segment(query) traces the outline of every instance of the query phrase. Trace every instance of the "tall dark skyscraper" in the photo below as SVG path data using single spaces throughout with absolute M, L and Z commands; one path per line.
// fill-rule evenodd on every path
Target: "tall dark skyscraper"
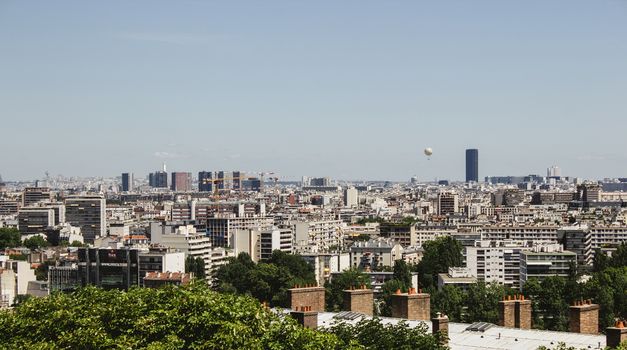
M 213 192 L 213 176 L 214 178 L 213 172 L 205 171 L 201 171 L 198 175 L 198 181 L 199 191 L 202 192 Z
M 122 191 L 126 192 L 131 191 L 133 191 L 133 187 L 134 181 L 133 173 L 122 173 Z
M 161 171 L 156 171 L 158 172 L 150 173 L 149 176 L 149 184 L 151 187 L 158 188 L 167 188 L 168 186 L 168 176 L 167 172 Z
M 478 182 L 479 163 L 478 160 L 478 149 L 466 149 L 466 182 Z

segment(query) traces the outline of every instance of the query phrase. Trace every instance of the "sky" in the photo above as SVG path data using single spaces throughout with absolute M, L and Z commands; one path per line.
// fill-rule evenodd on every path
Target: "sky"
M 36 1 L 4 0 L 0 2 L 0 175 L 6 180 L 44 178 L 44 172 L 69 176 L 113 176 L 132 171 L 138 178 L 167 164 L 170 171 L 231 170 L 276 172 L 281 179 L 297 179 L 304 175 L 353 180 L 407 180 L 415 174 L 421 180 L 463 180 L 465 148 L 479 148 L 479 176 L 545 174 L 547 166 L 558 165 L 563 175 L 587 178 L 627 177 L 627 0 L 425 1 L 129 1 Z M 425 146 L 434 149 L 430 160 L 421 153 Z

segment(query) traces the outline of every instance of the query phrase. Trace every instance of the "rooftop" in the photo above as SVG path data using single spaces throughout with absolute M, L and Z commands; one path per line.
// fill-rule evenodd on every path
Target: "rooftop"
M 449 327 L 449 347 L 453 350 L 478 349 L 511 350 L 536 349 L 541 346 L 552 348 L 562 341 L 568 346 L 572 346 L 576 348 L 597 349 L 603 349 L 607 343 L 604 335 L 593 335 L 576 333 L 535 330 L 528 330 L 502 327 L 485 323 L 468 324 L 450 322 Z M 352 317 L 344 317 L 343 313 L 321 312 L 318 317 L 318 327 L 329 327 L 335 322 L 347 322 L 355 324 L 364 316 L 353 317 L 355 313 L 350 313 Z M 424 323 L 430 333 L 432 331 L 431 322 L 405 320 L 412 328 Z M 382 323 L 387 324 L 393 324 L 404 320 L 399 318 L 381 317 Z

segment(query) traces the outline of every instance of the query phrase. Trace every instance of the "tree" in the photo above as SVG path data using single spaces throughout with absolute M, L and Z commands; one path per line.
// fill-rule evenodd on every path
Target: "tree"
M 344 349 L 349 347 L 355 340 L 365 349 L 380 350 L 396 349 L 403 350 L 410 350 L 433 349 L 438 350 L 447 348 L 440 344 L 440 340 L 439 335 L 433 335 L 428 333 L 427 326 L 423 324 L 412 328 L 404 321 L 396 323 L 383 324 L 380 318 L 373 318 L 371 319 L 362 319 L 354 325 L 347 323 L 338 323 L 323 331 L 333 334 L 338 337 L 343 344 L 340 348 Z
M 23 245 L 31 250 L 40 249 L 38 248 L 50 246 L 49 245 L 48 241 L 41 236 L 40 235 L 36 235 L 31 237 L 24 240 Z
M 0 249 L 13 248 L 21 246 L 21 237 L 20 233 L 17 229 L 13 228 L 0 228 Z
M 196 278 L 200 280 L 204 280 L 206 276 L 205 275 L 205 264 L 204 260 L 200 257 L 196 257 L 188 255 L 185 262 L 185 271 L 188 273 L 193 273 L 194 278 Z
M 299 256 L 278 251 L 274 251 L 269 260 L 255 264 L 247 253 L 240 253 L 237 258 L 229 258 L 229 263 L 219 268 L 216 273 L 217 287 L 218 291 L 251 295 L 261 301 L 268 301 L 274 306 L 289 307 L 288 290 L 296 284 L 316 284 L 315 275 L 312 267 Z
M 85 244 L 80 242 L 80 241 L 75 240 L 71 242 L 70 246 L 73 247 L 86 247 L 87 245 Z
M 423 258 L 417 266 L 417 270 L 419 274 L 419 283 L 422 288 L 432 287 L 437 284 L 437 273 L 447 273 L 449 267 L 462 266 L 463 257 L 462 252 L 462 247 L 461 243 L 451 236 L 441 236 L 432 241 L 428 241 L 423 245 L 424 253 Z
M 315 280 L 315 274 L 313 266 L 306 262 L 300 255 L 287 253 L 279 250 L 274 250 L 270 258 L 266 263 L 273 264 L 287 269 L 291 276 L 300 281 L 296 281 L 294 282 L 306 283 Z
M 411 280 L 412 276 L 411 274 L 411 270 L 408 264 L 404 260 L 400 259 L 395 261 L 393 269 L 393 279 L 395 279 L 402 283 L 405 288 L 406 289 L 412 286 L 412 282 Z
M 539 297 L 542 292 L 542 288 L 540 282 L 536 278 L 532 278 L 525 282 L 522 291 L 526 298 L 532 302 L 532 324 L 534 328 L 540 329 L 544 329 L 544 322 L 542 317 L 542 311 L 539 304 Z
M 392 295 L 396 293 L 399 289 L 402 292 L 408 292 L 408 287 L 404 285 L 400 280 L 392 279 L 385 282 L 382 287 L 382 299 L 383 303 L 379 305 L 381 306 L 379 311 L 382 316 L 391 316 Z
M 446 285 L 439 291 L 433 291 L 431 294 L 431 304 L 432 302 L 431 311 L 432 317 L 436 316 L 437 312 L 441 312 L 448 316 L 451 322 L 460 322 L 464 305 L 465 294 L 458 286 Z
M 600 249 L 596 249 L 595 251 L 595 255 L 593 261 L 593 271 L 595 272 L 599 272 L 609 267 L 610 262 L 610 258 Z
M 623 242 L 625 243 L 620 244 L 616 251 L 612 253 L 612 256 L 609 262 L 609 266 L 614 267 L 627 267 L 627 243 Z
M 93 287 L 84 288 L 70 294 L 57 293 L 45 298 L 31 298 L 22 302 L 12 311 L 0 311 L 0 348 L 13 349 L 168 349 L 310 349 L 338 349 L 345 343 L 332 333 L 309 330 L 298 325 L 290 317 L 280 317 L 273 312 L 265 309 L 252 298 L 212 292 L 204 284 L 199 283 L 186 287 L 167 286 L 159 289 L 137 288 L 127 291 L 111 290 L 107 291 Z
M 39 281 L 47 281 L 48 279 L 48 274 L 49 268 L 50 266 L 54 266 L 55 262 L 51 260 L 47 260 L 40 264 L 39 265 L 35 270 L 36 279 Z
M 537 297 L 539 304 L 539 309 L 542 310 L 545 329 L 564 331 L 568 329 L 568 314 L 569 302 L 565 299 L 566 285 L 566 280 L 562 277 L 554 276 L 547 277 L 540 283 L 541 287 Z
M 627 267 L 619 267 L 615 268 L 611 267 L 597 273 L 593 274 L 592 278 L 583 286 L 585 298 L 591 299 L 600 306 L 599 315 L 599 324 L 601 330 L 613 325 L 615 318 L 623 319 L 627 318 L 627 293 L 624 292 L 627 290 Z
M 498 323 L 498 303 L 506 294 L 505 288 L 502 286 L 495 283 L 487 284 L 483 282 L 479 282 L 470 286 L 467 293 L 466 303 L 467 309 L 465 315 L 461 316 L 464 322 L 471 323 L 479 321 L 493 323 Z
M 330 281 L 325 284 L 326 291 L 325 295 L 326 303 L 326 309 L 330 311 L 341 311 L 343 304 L 343 291 L 352 288 L 350 287 L 358 288 L 364 285 L 369 288 L 371 284 L 369 276 L 356 269 L 350 269 L 335 275 Z

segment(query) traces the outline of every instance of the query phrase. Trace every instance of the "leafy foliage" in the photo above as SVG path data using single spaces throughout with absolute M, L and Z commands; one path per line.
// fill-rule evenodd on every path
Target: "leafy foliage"
M 0 249 L 20 247 L 21 243 L 21 237 L 20 233 L 17 229 L 13 228 L 0 228 Z
M 467 299 L 463 290 L 456 286 L 446 285 L 439 291 L 435 290 L 429 291 L 431 295 L 431 301 L 432 305 L 431 310 L 432 316 L 435 316 L 437 312 L 441 312 L 448 316 L 450 321 L 455 322 L 460 322 L 462 319 L 462 315 Z M 472 308 L 472 305 L 468 306 Z
M 384 325 L 379 318 L 362 320 L 355 325 L 347 324 L 335 324 L 329 328 L 315 331 L 302 327 L 289 317 L 282 317 L 264 308 L 253 298 L 210 291 L 204 283 L 197 283 L 184 287 L 168 286 L 159 289 L 135 288 L 129 291 L 105 290 L 93 287 L 86 287 L 70 294 L 57 293 L 45 298 L 26 298 L 12 311 L 0 311 L 0 349 L 216 349 L 270 349 L 274 350 L 301 349 L 309 350 L 318 349 L 442 349 L 439 337 L 429 334 L 425 325 L 411 328 L 405 322 Z
M 193 273 L 194 278 L 201 280 L 205 280 L 205 263 L 203 259 L 199 257 L 195 257 L 190 255 L 191 256 L 187 256 L 185 263 L 185 271 L 188 273 Z
M 313 268 L 299 256 L 289 254 L 276 250 L 268 261 L 264 261 L 257 264 L 253 262 L 248 254 L 240 253 L 237 258 L 231 258 L 228 264 L 220 267 L 216 272 L 217 286 L 218 291 L 251 295 L 261 301 L 268 301 L 274 306 L 289 307 L 287 290 L 296 284 L 316 284 Z
M 363 285 L 367 286 L 369 288 L 371 283 L 369 277 L 361 271 L 354 269 L 350 269 L 334 276 L 331 280 L 325 284 L 326 291 L 325 295 L 326 301 L 326 309 L 329 311 L 340 311 L 343 304 L 343 291 L 353 287 L 357 288 Z
M 437 283 L 437 273 L 447 273 L 449 267 L 462 266 L 463 257 L 462 254 L 462 244 L 454 238 L 449 236 L 441 236 L 434 240 L 426 242 L 423 246 L 424 250 L 423 258 L 417 266 L 417 270 L 419 273 L 419 283 L 422 288 L 434 287 Z
M 22 302 L 13 312 L 5 311 L 0 313 L 0 349 L 235 349 L 328 349 L 339 348 L 343 343 L 332 334 L 312 331 L 301 327 L 288 317 L 283 319 L 261 307 L 258 302 L 250 298 L 212 292 L 202 282 L 189 287 L 167 287 L 159 289 L 133 289 L 128 292 L 113 290 L 107 291 L 91 287 L 85 288 L 71 294 L 55 294 L 46 298 L 31 298 Z
M 32 250 L 38 249 L 38 248 L 50 246 L 47 240 L 41 236 L 40 235 L 36 235 L 31 237 L 24 240 L 23 245 L 28 248 Z
M 398 349 L 402 350 L 439 349 L 446 349 L 439 342 L 439 335 L 435 336 L 427 333 L 427 327 L 423 324 L 417 327 L 412 328 L 404 321 L 394 324 L 384 324 L 377 317 L 372 319 L 363 319 L 354 325 L 343 323 L 335 324 L 326 330 L 336 335 L 342 342 L 344 347 L 348 347 L 354 339 L 366 349 L 379 350 Z
M 598 251 L 595 257 L 594 266 L 594 272 L 591 279 L 584 283 L 578 283 L 573 274 L 569 278 L 557 277 L 549 277 L 540 282 L 532 279 L 526 282 L 523 288 L 523 293 L 533 301 L 533 328 L 557 330 L 568 330 L 568 306 L 576 300 L 585 299 L 591 299 L 600 306 L 599 315 L 599 330 L 603 331 L 606 327 L 612 326 L 616 318 L 626 319 L 627 315 L 627 268 L 626 260 L 627 245 L 622 244 L 614 253 L 611 258 Z
M 409 265 L 403 260 L 396 260 L 394 264 L 393 271 L 393 279 L 398 280 L 404 287 L 406 289 L 412 286 L 411 275 L 411 269 Z
M 392 279 L 385 282 L 382 287 L 382 296 L 383 302 L 380 306 L 380 314 L 383 316 L 391 316 L 392 295 L 398 290 L 402 292 L 407 292 L 407 288 L 400 280 Z
M 494 323 L 498 323 L 498 302 L 506 295 L 506 291 L 504 287 L 495 283 L 487 284 L 483 282 L 478 282 L 478 283 L 471 285 L 467 292 L 466 303 L 468 307 L 465 314 L 462 317 L 464 322 L 471 323 L 479 321 Z
M 79 242 L 81 241 L 74 240 L 76 241 L 72 241 L 70 245 L 72 247 L 87 247 L 88 245 L 84 243 Z

